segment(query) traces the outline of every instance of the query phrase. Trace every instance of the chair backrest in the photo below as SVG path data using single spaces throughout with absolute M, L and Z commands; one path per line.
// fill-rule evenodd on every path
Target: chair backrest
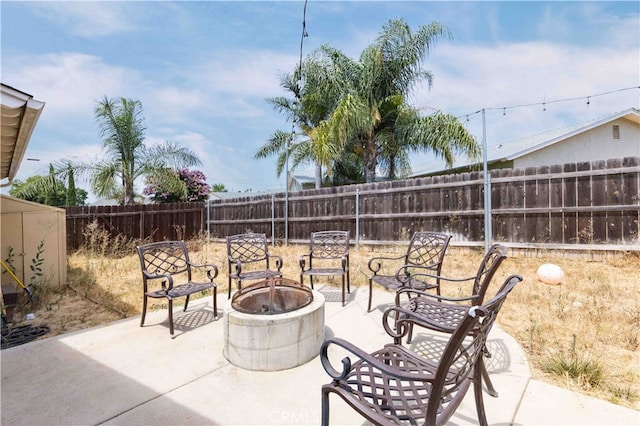
M 265 261 L 268 269 L 269 261 L 268 242 L 265 234 L 251 233 L 230 236 L 226 237 L 228 258 L 229 262 L 238 260 L 243 263 L 250 263 L 254 262 Z
M 470 384 L 472 375 L 476 373 L 476 380 L 480 380 L 480 367 L 475 365 L 482 355 L 489 333 L 506 298 L 516 284 L 522 281 L 522 276 L 513 275 L 508 277 L 496 295 L 490 301 L 483 305 L 470 307 L 468 313 L 452 335 L 443 352 L 436 372 L 427 410 L 425 424 L 444 424 L 461 402 Z
M 499 244 L 493 244 L 485 255 L 480 265 L 475 278 L 472 292 L 473 295 L 478 297 L 472 303 L 477 305 L 482 304 L 487 290 L 494 276 L 502 262 L 507 258 L 507 248 Z
M 349 254 L 349 231 L 319 231 L 317 232 L 312 232 L 310 239 L 310 252 L 313 257 L 317 259 L 339 259 Z
M 425 231 L 414 232 L 407 249 L 405 260 L 405 265 L 416 265 L 428 267 L 432 266 L 433 270 L 439 273 L 445 253 L 451 238 L 451 235 Z
M 187 272 L 189 281 L 191 280 L 191 271 L 189 258 L 187 249 L 184 241 L 163 241 L 142 245 L 136 247 L 139 257 L 142 271 L 146 271 L 153 275 L 169 274 L 174 275 Z M 146 282 L 146 278 L 143 272 L 143 278 Z

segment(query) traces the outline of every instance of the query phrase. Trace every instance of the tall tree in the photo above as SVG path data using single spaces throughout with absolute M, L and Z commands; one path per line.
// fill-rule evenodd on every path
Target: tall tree
M 452 164 L 455 153 L 463 153 L 471 157 L 479 157 L 481 147 L 455 117 L 440 112 L 433 116 L 421 117 L 416 108 L 410 106 L 406 100 L 412 90 L 418 83 L 426 81 L 430 87 L 432 83 L 432 74 L 422 69 L 422 62 L 439 37 L 450 36 L 448 29 L 438 22 L 420 26 L 414 34 L 404 20 L 391 20 L 385 25 L 373 44 L 363 51 L 358 61 L 353 60 L 334 48 L 323 46 L 315 53 L 317 63 L 324 64 L 327 70 L 324 86 L 320 87 L 329 99 L 335 99 L 335 92 L 339 93 L 335 107 L 327 120 L 320 123 L 310 134 L 312 145 L 325 147 L 324 151 L 338 157 L 349 146 L 361 151 L 363 157 L 365 182 L 374 182 L 378 165 L 384 167 L 389 178 L 397 177 L 399 168 L 406 175 L 409 152 L 418 151 L 432 152 L 445 159 L 448 165 Z
M 76 188 L 72 191 L 62 183 L 62 181 L 57 177 L 55 169 L 50 164 L 50 170 L 48 175 L 35 175 L 28 178 L 25 182 L 18 180 L 14 181 L 9 192 L 11 196 L 38 203 L 58 207 L 84 205 L 88 195 L 87 191 L 80 188 Z M 68 185 L 75 184 L 71 180 Z
M 95 163 L 75 163 L 73 169 L 77 172 L 89 174 L 93 192 L 98 196 L 113 199 L 119 199 L 122 204 L 134 204 L 135 194 L 134 185 L 137 179 L 148 175 L 160 173 L 169 168 L 181 168 L 202 164 L 197 156 L 190 150 L 170 142 L 150 147 L 144 144 L 146 128 L 140 101 L 126 98 L 110 99 L 105 97 L 96 104 L 94 112 L 105 155 Z M 60 172 L 66 176 L 66 171 Z
M 310 141 L 308 137 L 308 132 L 319 120 L 311 115 L 304 103 L 309 98 L 302 95 L 300 83 L 300 68 L 297 68 L 294 74 L 285 73 L 280 79 L 280 86 L 290 93 L 293 97 L 278 97 L 268 98 L 267 102 L 271 104 L 273 108 L 284 115 L 288 121 L 292 123 L 293 131 L 276 130 L 256 153 L 254 158 L 265 158 L 273 155 L 277 156 L 276 167 L 276 173 L 279 177 L 288 165 L 292 171 L 301 164 L 309 162 L 315 163 L 316 171 L 316 189 L 321 186 L 321 165 L 314 157 L 310 149 Z

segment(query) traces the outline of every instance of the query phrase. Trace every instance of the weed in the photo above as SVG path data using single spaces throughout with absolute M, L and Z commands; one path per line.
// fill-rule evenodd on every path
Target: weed
M 625 401 L 634 402 L 638 400 L 638 395 L 630 386 L 616 385 L 607 386 L 607 390 L 608 390 L 612 397 L 612 401 L 617 403 L 621 401 Z
M 576 336 L 574 335 L 571 349 L 568 357 L 561 352 L 552 355 L 547 361 L 543 363 L 543 369 L 549 373 L 576 381 L 579 386 L 585 388 L 598 388 L 602 384 L 604 377 L 604 369 L 600 362 L 582 357 L 576 352 Z

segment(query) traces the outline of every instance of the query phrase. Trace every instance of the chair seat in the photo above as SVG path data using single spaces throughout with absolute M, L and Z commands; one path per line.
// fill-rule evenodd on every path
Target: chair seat
M 243 272 L 240 274 L 230 274 L 229 276 L 234 279 L 247 280 L 254 280 L 263 279 L 280 276 L 282 275 L 279 271 L 267 270 L 261 270 L 259 271 L 251 271 Z
M 371 367 L 367 360 L 360 360 L 352 366 L 351 374 L 342 383 L 342 388 L 350 393 L 360 404 L 364 404 L 368 409 L 385 417 L 392 423 L 401 424 L 406 423 L 408 419 L 421 419 L 425 417 L 430 395 L 430 383 L 414 380 L 400 380 L 390 374 Z M 387 345 L 382 349 L 369 355 L 399 370 L 404 374 L 434 375 L 437 367 L 416 356 L 399 345 Z
M 167 293 L 163 290 L 159 290 L 145 293 L 148 296 L 154 298 L 160 298 L 169 297 L 174 298 L 186 296 L 195 293 L 209 289 L 215 287 L 215 284 L 211 283 L 204 283 L 191 282 L 175 286 Z
M 347 274 L 345 270 L 338 268 L 313 268 L 303 272 L 303 275 L 308 276 L 316 275 L 317 276 L 331 276 L 342 275 Z
M 395 290 L 407 287 L 406 283 L 401 281 L 397 279 L 397 275 L 374 275 L 370 280 L 386 288 Z M 411 282 L 411 288 L 418 290 L 424 290 L 428 289 L 437 288 L 437 284 L 428 283 L 417 279 L 412 277 Z
M 441 302 L 437 300 L 429 299 L 425 297 L 410 298 L 409 302 L 401 305 L 404 309 L 415 312 L 420 318 L 421 322 L 428 323 L 431 328 L 444 332 L 453 332 L 463 319 L 468 311 L 469 306 L 455 305 Z

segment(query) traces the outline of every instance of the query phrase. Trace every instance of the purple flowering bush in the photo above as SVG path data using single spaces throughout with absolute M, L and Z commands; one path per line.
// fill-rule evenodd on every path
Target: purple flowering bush
M 211 187 L 207 184 L 205 175 L 200 170 L 179 169 L 181 170 L 170 169 L 165 176 L 156 175 L 148 177 L 143 193 L 151 198 L 153 202 L 160 203 L 205 201 L 211 191 Z

